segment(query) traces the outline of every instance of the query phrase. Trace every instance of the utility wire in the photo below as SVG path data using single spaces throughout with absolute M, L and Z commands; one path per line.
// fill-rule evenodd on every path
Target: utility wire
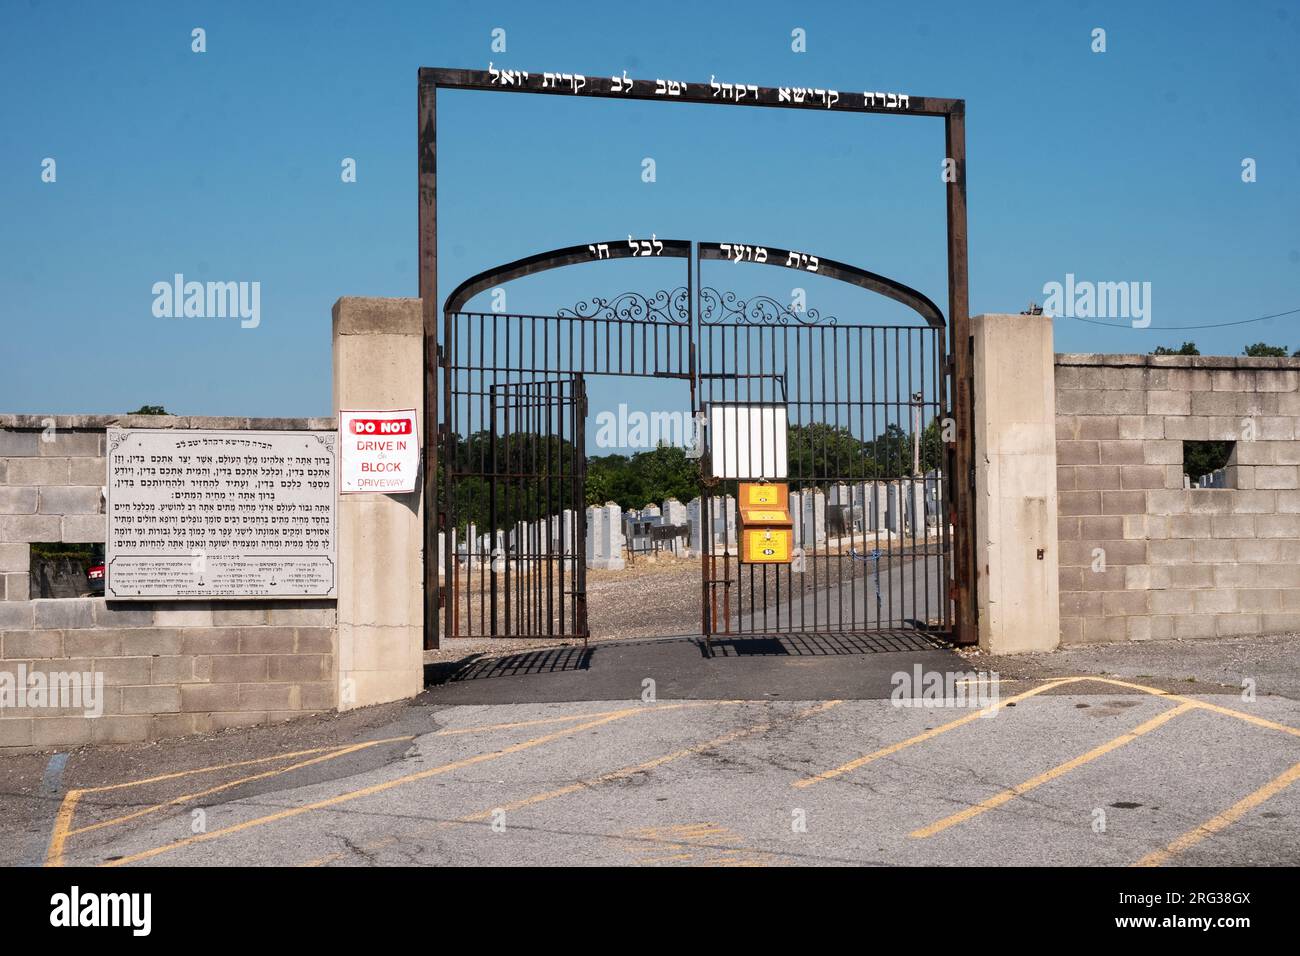
M 1300 308 L 1251 319 L 1222 323 L 1182 326 L 1159 326 L 1131 327 L 1135 330 L 1169 332 L 1237 326 L 1270 320 L 1276 318 L 1300 313 Z M 1101 321 L 1071 316 L 1052 316 L 1052 318 L 1067 318 L 1076 321 L 1123 330 L 1124 326 L 1116 324 L 1112 321 Z

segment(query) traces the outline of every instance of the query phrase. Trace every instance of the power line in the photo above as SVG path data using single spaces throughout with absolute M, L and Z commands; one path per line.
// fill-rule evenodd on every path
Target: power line
M 1191 330 L 1230 327 L 1260 322 L 1293 314 L 1300 313 L 1300 308 L 1251 319 L 1222 323 L 1215 323 L 1185 326 L 1158 326 L 1130 327 L 1135 330 L 1144 331 L 1174 332 Z M 1122 329 L 1126 327 L 1108 322 L 1070 316 L 1051 316 L 1055 318 L 1067 318 L 1080 322 L 1108 327 L 1114 329 Z

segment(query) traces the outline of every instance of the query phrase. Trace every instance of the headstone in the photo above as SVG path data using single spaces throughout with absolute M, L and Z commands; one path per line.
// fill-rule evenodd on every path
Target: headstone
M 608 502 L 605 506 L 589 508 L 587 514 L 587 529 L 586 556 L 588 568 L 607 570 L 622 570 L 625 566 L 625 561 L 623 556 L 624 536 L 621 529 L 622 521 L 621 508 L 616 504 Z

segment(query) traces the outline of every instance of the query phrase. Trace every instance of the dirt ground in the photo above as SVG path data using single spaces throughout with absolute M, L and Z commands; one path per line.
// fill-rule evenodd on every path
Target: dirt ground
M 701 634 L 701 560 L 662 553 L 653 558 L 639 555 L 621 571 L 587 569 L 587 595 L 590 642 Z M 470 636 L 443 640 L 443 648 L 425 653 L 425 664 L 447 663 L 473 655 L 494 656 L 548 648 L 581 645 L 582 640 L 489 638 L 479 636 L 483 629 L 477 617 Z M 835 567 L 817 583 L 822 587 L 868 573 L 868 562 L 846 560 L 834 562 L 834 555 L 821 554 L 815 560 L 822 562 L 820 568 Z M 466 630 L 467 602 L 479 613 L 480 604 L 461 601 L 462 630 Z M 476 574 L 475 589 L 487 582 Z M 886 568 L 890 559 L 884 558 L 880 565 Z M 747 580 L 744 585 L 747 594 L 751 586 Z

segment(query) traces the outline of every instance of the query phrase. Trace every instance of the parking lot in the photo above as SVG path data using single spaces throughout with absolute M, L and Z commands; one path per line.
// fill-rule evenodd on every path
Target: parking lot
M 434 688 L 417 703 L 344 739 L 273 752 L 251 746 L 216 763 L 172 761 L 78 786 L 75 755 L 45 810 L 32 816 L 32 837 L 44 828 L 42 861 L 49 865 L 563 865 L 926 865 L 1083 864 L 1087 865 L 1282 864 L 1299 859 L 1300 702 L 1264 694 L 1249 702 L 1223 688 L 1080 674 L 1059 675 L 1002 679 L 996 703 L 987 707 L 899 706 L 884 692 L 811 700 L 660 697 L 541 702 L 469 701 L 463 684 Z M 798 672 L 800 658 L 765 662 L 723 657 L 704 668 L 779 667 Z M 910 666 L 914 651 L 872 654 L 872 672 Z M 508 697 L 553 675 L 519 676 Z

